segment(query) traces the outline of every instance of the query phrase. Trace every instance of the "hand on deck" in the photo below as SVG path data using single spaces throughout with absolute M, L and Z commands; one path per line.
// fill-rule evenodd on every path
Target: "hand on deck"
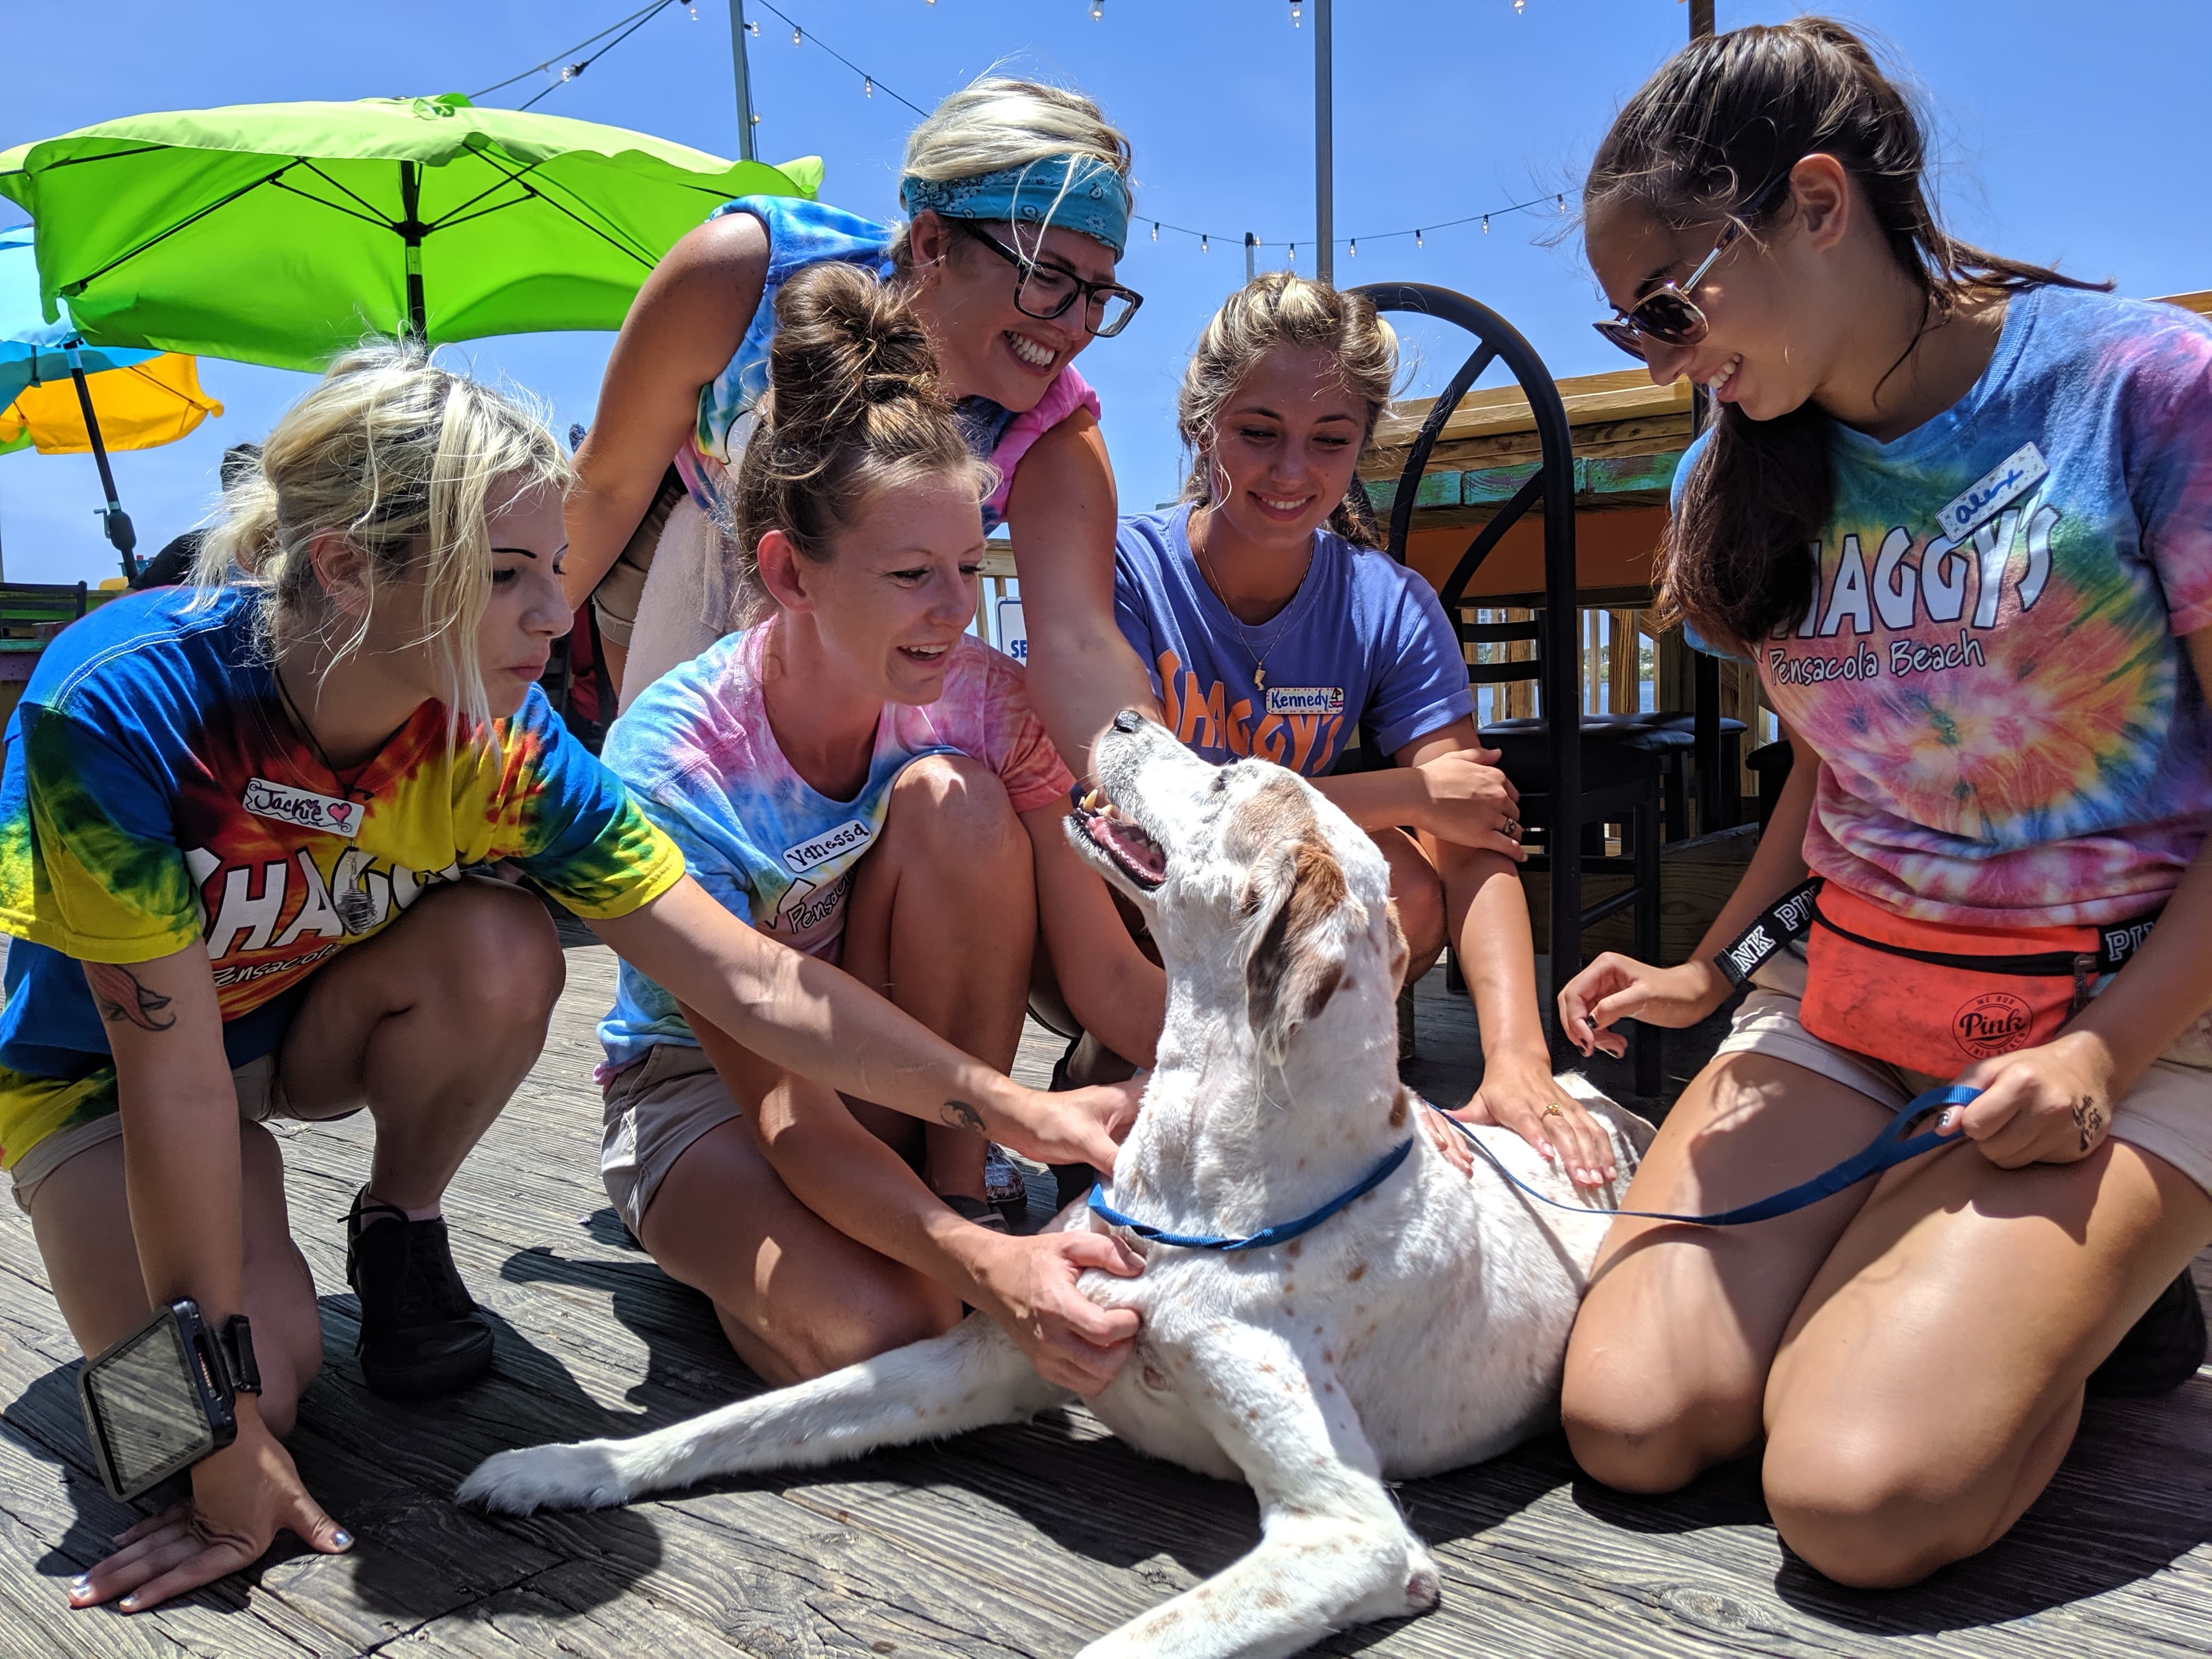
M 1488 1060 L 1480 1087 L 1468 1106 L 1455 1115 L 1469 1122 L 1494 1124 L 1512 1130 L 1548 1160 L 1558 1162 L 1572 1182 L 1580 1186 L 1600 1187 L 1615 1178 L 1616 1163 L 1611 1141 L 1605 1130 L 1579 1102 L 1557 1086 L 1547 1054 L 1538 1053 L 1500 1054 Z
M 1613 951 L 1602 953 L 1576 975 L 1559 995 L 1561 1030 L 1585 1057 L 1600 1049 L 1618 1059 L 1626 1050 L 1626 1039 L 1611 1029 L 1620 1018 L 1633 1018 L 1652 1025 L 1679 1030 L 1696 1024 L 1719 1006 L 1730 990 L 1726 980 L 1709 962 L 1698 960 L 1661 969 Z
M 125 1613 L 144 1610 L 258 1561 L 281 1529 L 289 1528 L 319 1553 L 338 1553 L 351 1548 L 352 1538 L 307 1493 L 287 1451 L 263 1424 L 250 1395 L 238 1400 L 239 1433 L 233 1443 L 192 1469 L 192 1497 L 118 1534 L 118 1549 L 76 1580 L 69 1592 L 73 1607 L 91 1607 L 119 1596 Z
M 2048 1043 L 1978 1062 L 1959 1075 L 1957 1083 L 1984 1091 L 1975 1101 L 1945 1111 L 1938 1123 L 1942 1129 L 1962 1128 L 1984 1158 L 1998 1168 L 2014 1169 L 2041 1162 L 2069 1163 L 2088 1157 L 2109 1133 L 2114 1100 L 2112 1060 L 2101 1040 L 2085 1032 L 2064 1032 Z
M 983 1233 L 970 1268 L 975 1283 L 969 1299 L 1011 1335 L 1044 1380 L 1089 1397 L 1103 1391 L 1127 1358 L 1140 1321 L 1132 1310 L 1103 1308 L 1082 1293 L 1076 1282 L 1085 1270 L 1095 1268 L 1121 1277 L 1137 1276 L 1144 1261 L 1112 1236 L 1086 1231 L 1069 1231 L 1017 1237 Z
M 1521 842 L 1518 790 L 1496 765 L 1500 750 L 1478 748 L 1449 751 L 1430 758 L 1412 769 L 1419 776 L 1425 795 L 1416 828 L 1425 830 L 1443 842 L 1500 853 L 1520 862 L 1528 855 Z

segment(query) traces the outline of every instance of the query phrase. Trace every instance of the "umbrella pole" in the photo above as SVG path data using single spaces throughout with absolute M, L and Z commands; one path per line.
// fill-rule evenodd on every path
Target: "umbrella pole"
M 400 185 L 404 219 L 397 227 L 404 244 L 406 297 L 409 333 L 417 341 L 427 344 L 427 315 L 421 260 L 422 239 L 428 228 L 419 218 L 420 166 L 415 162 L 400 163 Z
M 135 554 L 135 527 L 121 506 L 82 363 L 78 343 L 71 341 L 64 349 L 106 503 L 101 512 L 106 535 L 119 553 L 125 581 L 135 580 L 139 573 Z

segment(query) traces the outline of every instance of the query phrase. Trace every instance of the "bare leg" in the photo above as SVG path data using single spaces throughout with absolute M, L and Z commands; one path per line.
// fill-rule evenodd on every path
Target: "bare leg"
M 331 1118 L 367 1105 L 378 1128 L 369 1180 L 370 1197 L 409 1211 L 430 1213 L 460 1164 L 535 1062 L 566 972 L 551 920 L 533 894 L 493 880 L 470 879 L 426 892 L 402 921 L 320 969 L 283 1047 L 281 1077 L 289 1108 L 301 1118 Z
M 1003 1072 L 1011 1066 L 1018 1045 L 1036 933 L 1035 890 L 1027 836 L 995 775 L 965 757 L 934 756 L 911 763 L 895 783 L 883 838 L 859 867 L 848 905 L 842 966 L 940 1036 Z M 879 1127 L 922 1128 L 923 1180 L 939 1194 L 984 1197 L 982 1134 L 899 1117 Z
M 1911 1583 L 2002 1537 L 2048 1483 L 2075 1437 L 2087 1377 L 2167 1284 L 2212 1238 L 2212 1196 L 2159 1158 L 2111 1139 L 2081 1162 L 2000 1170 L 1966 1146 L 1893 1170 L 1841 1237 L 1809 1289 L 1774 1362 L 1764 1402 L 1769 1438 L 1764 1471 L 1769 1504 L 1784 1539 L 1814 1567 L 1844 1583 L 1875 1588 Z
M 38 1187 L 31 1212 L 33 1230 L 58 1304 L 82 1350 L 88 1356 L 100 1352 L 146 1317 L 150 1307 L 133 1237 L 124 1176 L 124 1145 L 119 1137 L 88 1148 L 54 1169 Z M 314 1287 L 306 1262 L 289 1236 L 280 1151 L 275 1139 L 258 1124 L 240 1123 L 243 1221 L 242 1310 L 252 1322 L 263 1384 L 259 1413 L 274 1434 L 289 1434 L 299 1395 L 322 1365 L 322 1342 Z
M 641 1242 L 671 1275 L 708 1295 L 736 1352 L 760 1376 L 780 1384 L 810 1378 L 951 1328 L 961 1317 L 958 1299 L 931 1279 L 858 1243 L 816 1214 L 784 1187 L 749 1122 L 725 1122 L 686 1149 L 658 1188 L 641 1220 Z M 1035 922 L 1027 840 L 994 775 L 963 757 L 933 757 L 909 766 L 895 786 L 883 836 L 861 862 L 848 902 L 842 965 L 952 1041 L 1004 1070 L 1018 1043 Z M 923 1172 L 934 1190 L 982 1196 L 982 1138 L 940 1127 Z M 924 1125 L 867 1102 L 848 1102 L 856 1120 L 912 1158 L 922 1154 Z
M 1708 1467 L 1745 1455 L 1759 1443 L 1768 1368 L 1801 1297 L 1872 1188 L 1862 1185 L 1784 1218 L 1718 1231 L 1620 1218 L 1610 1229 L 1569 1344 L 1563 1394 L 1563 1420 L 1577 1462 L 1592 1477 L 1626 1492 L 1674 1491 Z M 1789 1062 L 1759 1054 L 1726 1054 L 1705 1068 L 1670 1112 L 1629 1188 L 1623 1207 L 1692 1213 L 1749 1201 L 1795 1183 L 1862 1146 L 1891 1116 L 1866 1096 Z

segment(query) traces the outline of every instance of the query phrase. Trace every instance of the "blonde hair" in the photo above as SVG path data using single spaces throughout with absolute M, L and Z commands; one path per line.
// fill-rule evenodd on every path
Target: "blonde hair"
M 489 721 L 476 639 L 492 584 L 488 517 L 515 496 L 539 485 L 566 489 L 570 464 L 538 416 L 501 392 L 434 365 L 420 344 L 377 340 L 340 355 L 319 384 L 283 416 L 264 442 L 259 458 L 224 484 L 224 517 L 204 538 L 194 577 L 209 592 L 226 585 L 253 590 L 263 644 L 273 652 L 329 629 L 333 619 L 313 566 L 310 546 L 319 534 L 342 534 L 360 553 L 372 611 L 386 586 L 420 575 L 422 599 L 422 632 L 410 643 L 436 645 L 450 690 L 445 701 L 455 720 Z M 339 659 L 360 648 L 368 629 L 366 612 L 334 650 Z
M 1262 273 L 1230 296 L 1210 320 L 1186 369 L 1178 398 L 1178 433 L 1194 459 L 1182 498 L 1200 506 L 1212 504 L 1211 447 L 1216 421 L 1248 374 L 1266 354 L 1279 348 L 1316 349 L 1330 354 L 1342 389 L 1367 406 L 1359 448 L 1363 454 L 1391 397 L 1398 368 L 1397 337 L 1365 297 L 1283 270 Z M 1356 476 L 1346 499 L 1331 513 L 1330 528 L 1361 546 L 1381 544 L 1371 509 Z
M 950 94 L 908 134 L 900 172 L 933 182 L 967 179 L 1064 155 L 1089 157 L 1113 168 L 1127 182 L 1130 177 L 1131 151 L 1127 137 L 1107 121 L 1098 106 L 1079 92 L 1040 82 L 987 75 Z M 902 230 L 893 243 L 892 261 L 901 276 L 911 273 L 910 242 Z
M 927 333 L 902 293 L 854 264 L 829 260 L 797 273 L 778 292 L 769 359 L 769 391 L 757 410 L 758 423 L 743 452 L 727 500 L 734 524 L 740 591 L 749 597 L 739 626 L 758 621 L 769 602 L 758 578 L 758 544 L 769 531 L 781 531 L 801 556 L 819 563 L 831 557 L 831 538 L 885 490 L 924 479 L 957 477 L 971 482 L 979 504 L 996 485 L 995 471 L 969 452 L 939 380 L 936 356 Z

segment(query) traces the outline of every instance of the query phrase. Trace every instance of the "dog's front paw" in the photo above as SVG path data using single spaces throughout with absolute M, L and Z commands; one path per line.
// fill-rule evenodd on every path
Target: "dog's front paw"
M 487 1459 L 463 1481 L 456 1494 L 458 1500 L 500 1512 L 525 1515 L 542 1507 L 599 1508 L 623 1504 L 631 1495 L 605 1441 L 563 1445 L 553 1444 L 499 1453 Z
M 1418 1616 L 1432 1611 L 1442 1602 L 1441 1571 L 1426 1550 L 1416 1546 L 1409 1553 L 1407 1575 L 1404 1585 L 1406 1616 Z

